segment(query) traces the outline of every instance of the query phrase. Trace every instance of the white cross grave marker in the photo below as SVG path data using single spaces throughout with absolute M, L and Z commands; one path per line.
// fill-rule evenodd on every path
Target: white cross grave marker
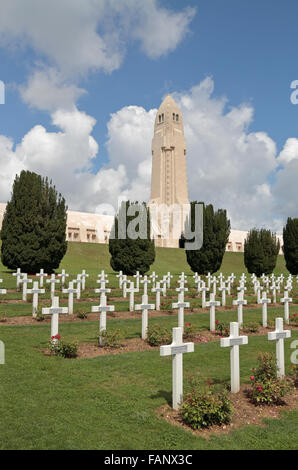
M 100 313 L 100 320 L 99 331 L 101 332 L 106 331 L 106 313 L 109 312 L 115 311 L 115 307 L 111 305 L 112 306 L 108 306 L 106 302 L 106 297 L 104 293 L 101 298 L 101 301 L 99 306 L 92 306 L 91 310 L 93 313 L 98 312 Z M 103 341 L 101 337 L 99 337 L 99 343 L 103 345 Z
M 134 294 L 138 292 L 138 289 L 134 287 L 134 282 L 131 282 L 130 280 L 130 284 L 128 289 L 127 287 L 127 292 L 128 292 L 130 296 L 129 301 L 129 308 L 130 312 L 133 312 L 134 310 Z
M 147 295 L 147 285 L 152 282 L 149 280 L 148 279 L 146 275 L 145 275 L 143 280 L 141 280 L 141 283 L 144 284 L 144 295 Z
M 156 305 L 152 304 L 148 304 L 148 295 L 144 294 L 142 297 L 142 304 L 139 304 L 135 306 L 136 310 L 141 310 L 142 312 L 142 338 L 144 341 L 147 337 L 148 319 L 148 310 L 154 310 Z
M 281 302 L 284 303 L 284 315 L 286 324 L 289 324 L 289 303 L 291 303 L 293 299 L 288 296 L 288 292 L 289 291 L 285 290 L 283 299 L 282 297 L 281 300 Z
M 268 333 L 268 340 L 276 341 L 276 350 L 277 370 L 277 374 L 278 378 L 283 378 L 285 374 L 285 370 L 284 349 L 284 340 L 291 337 L 291 330 L 283 330 L 283 318 L 275 318 L 275 331 Z
M 86 290 L 85 289 L 86 282 L 86 278 L 89 277 L 89 274 L 86 273 L 86 270 L 82 270 L 81 277 L 82 287 L 82 291 Z
M 82 275 L 78 274 L 76 279 L 73 280 L 73 284 L 74 282 L 77 286 L 76 291 L 76 296 L 77 300 L 80 300 L 81 294 L 81 285 L 82 279 L 81 281 L 81 276 Z
M 227 287 L 223 282 L 221 286 L 219 289 L 220 292 L 221 290 L 222 296 L 222 306 L 226 306 L 226 292 L 228 289 Z
M 27 278 L 27 274 L 23 274 L 23 277 L 20 282 L 23 284 L 22 299 L 25 303 L 27 300 L 27 284 L 32 282 L 32 279 Z
M 160 311 L 160 295 L 162 291 L 163 293 L 163 289 L 160 285 L 160 282 L 157 282 L 156 285 L 156 287 L 151 291 L 156 293 L 156 310 Z
M 65 283 L 66 277 L 69 277 L 69 274 L 66 273 L 65 269 L 62 269 L 62 272 L 58 274 L 58 277 L 61 277 L 61 285 L 63 289 Z
M 120 271 L 119 274 L 116 275 L 117 278 L 119 278 L 119 288 L 121 288 L 122 283 L 123 273 L 124 272 Z
M 210 290 L 208 289 L 210 288 L 206 287 L 204 280 L 200 289 L 200 290 L 202 293 L 202 308 L 206 308 L 206 292 Z
M 271 291 L 272 289 L 273 299 L 273 303 L 276 303 L 277 300 L 276 297 L 277 290 L 276 285 L 274 282 L 270 288 Z
M 186 353 L 194 352 L 194 343 L 183 343 L 183 334 L 181 327 L 173 328 L 173 340 L 171 345 L 160 346 L 160 357 L 173 356 L 172 363 L 172 406 L 174 410 L 178 410 L 183 400 L 183 354 Z
M 60 281 L 55 278 L 55 274 L 52 274 L 50 279 L 48 279 L 47 278 L 46 283 L 48 283 L 52 286 L 50 286 L 51 295 L 51 299 L 53 299 L 55 295 L 55 285 L 56 283 L 60 283 Z
M 151 275 L 149 276 L 152 280 L 152 287 L 154 290 L 155 286 L 155 282 L 158 277 L 158 275 L 153 271 Z
M 173 278 L 173 274 L 172 276 L 170 272 L 168 272 L 166 276 L 164 277 L 166 277 L 167 285 L 168 289 L 170 289 L 171 278 Z
M 260 302 L 262 305 L 262 324 L 265 329 L 267 326 L 267 304 L 271 303 L 271 299 L 268 299 L 267 296 L 267 292 L 265 291 L 263 291 L 262 296 L 262 298 Z
M 220 302 L 215 300 L 215 297 L 213 293 L 211 293 L 209 302 L 206 302 L 206 306 L 209 307 L 210 307 L 210 331 L 215 331 L 215 308 L 216 306 L 220 306 Z
M 42 308 L 42 314 L 45 315 L 51 315 L 51 338 L 55 337 L 58 333 L 59 327 L 59 315 L 62 314 L 67 314 L 68 312 L 68 308 L 66 307 L 59 307 L 59 297 L 54 297 L 52 300 L 52 306 L 49 308 Z M 52 340 L 54 343 L 58 340 L 54 339 Z
M 240 372 L 239 349 L 240 345 L 248 344 L 248 336 L 239 336 L 239 326 L 237 322 L 230 322 L 230 336 L 227 338 L 220 338 L 220 347 L 231 347 L 230 353 L 231 381 L 231 393 L 238 393 L 240 390 Z
M 63 289 L 62 292 L 68 294 L 68 312 L 69 314 L 73 314 L 73 294 L 76 293 L 77 293 L 77 288 L 76 290 L 73 286 L 73 281 L 70 281 L 67 289 Z
M 35 274 L 37 275 L 36 276 L 40 278 L 40 288 L 43 288 L 44 282 L 44 278 L 45 278 L 49 275 L 46 273 L 44 273 L 44 269 L 40 269 L 40 272 Z
M 38 281 L 34 281 L 36 282 L 33 282 L 33 288 L 27 290 L 27 293 L 33 295 L 32 310 L 32 316 L 35 317 L 37 316 L 38 306 L 38 298 L 39 294 L 43 294 L 45 293 L 45 289 L 40 289 L 38 283 Z
M 243 324 L 243 305 L 247 305 L 247 300 L 244 300 L 243 296 L 241 292 L 240 293 L 239 291 L 237 300 L 233 300 L 233 305 L 237 305 L 238 323 L 240 328 L 242 328 Z
M 111 289 L 110 288 L 106 288 L 105 285 L 101 285 L 101 287 L 97 289 L 95 289 L 95 293 L 99 293 L 100 295 L 100 302 L 102 302 L 103 296 L 104 296 L 108 293 L 111 293 Z M 98 281 L 96 282 L 100 282 L 102 281 Z M 106 282 L 108 282 L 107 280 Z
M 22 275 L 23 277 L 24 273 L 22 273 L 20 268 L 17 268 L 17 272 L 16 272 L 11 275 L 16 276 L 16 287 L 18 291 L 20 289 L 21 277 Z
M 127 298 L 127 285 L 130 281 L 128 280 L 126 275 L 124 276 L 123 276 L 122 280 L 123 296 L 125 298 Z
M 184 308 L 188 308 L 190 307 L 190 303 L 188 302 L 184 302 L 184 296 L 182 291 L 178 296 L 178 301 L 177 303 L 173 303 L 172 306 L 173 309 L 178 309 L 178 327 L 182 328 L 182 332 L 184 332 Z
M 178 288 L 176 288 L 176 290 L 179 294 L 180 296 L 181 294 L 181 301 L 184 302 L 184 292 L 187 292 L 188 290 L 188 288 L 185 288 L 183 284 Z
M 135 275 L 133 277 L 137 278 L 136 279 L 136 287 L 139 292 L 140 284 L 140 280 L 142 277 L 139 272 L 138 270 Z

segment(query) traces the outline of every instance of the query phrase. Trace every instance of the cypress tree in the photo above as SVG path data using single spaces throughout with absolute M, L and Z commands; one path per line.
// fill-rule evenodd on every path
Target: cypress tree
M 286 266 L 289 272 L 293 275 L 298 275 L 298 218 L 292 219 L 293 218 L 288 218 L 286 225 L 283 230 L 283 243 L 284 243 L 283 247 L 284 255 L 286 263 Z
M 114 271 L 121 271 L 127 275 L 132 275 L 139 271 L 142 275 L 146 273 L 155 259 L 155 249 L 154 242 L 150 237 L 150 215 L 145 203 L 131 203 L 128 201 L 122 203 L 118 213 L 115 218 L 113 227 L 109 241 L 109 251 L 111 255 L 110 264 Z
M 259 277 L 263 274 L 271 274 L 275 268 L 278 254 L 280 249 L 280 244 L 275 234 L 274 234 L 269 230 L 264 229 L 258 230 L 253 228 L 248 234 L 244 244 L 244 263 L 249 273 L 254 273 Z
M 58 193 L 51 182 L 37 174 L 27 171 L 22 171 L 20 175 L 15 177 L 11 199 L 7 204 L 2 226 L 1 235 L 2 242 L 1 249 L 1 255 L 2 263 L 9 269 L 21 268 L 24 272 L 33 274 L 43 268 L 50 273 L 59 266 L 60 262 L 67 250 L 66 231 L 67 209 L 64 198 Z
M 227 218 L 226 210 L 220 209 L 215 212 L 212 205 L 205 206 L 203 203 L 203 245 L 199 250 L 186 250 L 186 255 L 187 261 L 193 272 L 197 272 L 200 274 L 214 273 L 220 269 L 228 240 L 230 232 L 230 222 Z M 195 204 L 202 204 L 195 201 L 191 203 L 190 219 L 186 221 L 186 233 L 189 233 L 189 226 L 194 233 L 195 228 Z

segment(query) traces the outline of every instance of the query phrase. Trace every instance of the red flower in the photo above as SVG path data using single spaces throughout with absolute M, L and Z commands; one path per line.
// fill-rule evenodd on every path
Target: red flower
M 258 387 L 257 389 L 258 391 L 262 391 L 262 387 Z
M 61 337 L 58 333 L 55 337 L 56 339 L 60 339 Z
M 218 322 L 220 321 L 216 320 L 216 324 L 220 323 Z
M 254 375 L 250 376 L 250 380 L 253 381 L 254 380 L 254 376 L 252 376 Z
M 185 323 L 185 326 L 191 326 L 191 323 Z

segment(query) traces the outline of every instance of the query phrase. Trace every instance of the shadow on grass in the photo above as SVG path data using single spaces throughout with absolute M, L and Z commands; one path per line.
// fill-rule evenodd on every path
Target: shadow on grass
M 158 392 L 157 393 L 150 396 L 151 399 L 159 398 L 163 398 L 167 403 L 168 405 L 172 405 L 172 393 L 164 390 L 158 390 Z

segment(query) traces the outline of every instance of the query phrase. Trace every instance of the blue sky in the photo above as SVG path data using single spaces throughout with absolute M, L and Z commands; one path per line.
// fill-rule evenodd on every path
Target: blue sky
M 252 133 L 265 133 L 276 145 L 275 157 L 277 166 L 270 164 L 264 169 L 263 184 L 269 187 L 259 190 L 265 194 L 279 175 L 278 170 L 283 163 L 294 163 L 298 133 L 298 107 L 290 102 L 290 83 L 298 77 L 298 30 L 297 26 L 298 3 L 293 0 L 249 0 L 184 0 L 149 0 L 144 10 L 139 0 L 135 1 L 138 13 L 120 39 L 121 59 L 117 65 L 105 66 L 94 56 L 86 66 L 83 59 L 76 63 L 76 47 L 63 50 L 71 23 L 55 32 L 55 27 L 48 31 L 58 38 L 54 46 L 43 30 L 51 26 L 38 10 L 43 2 L 29 0 L 24 15 L 37 11 L 35 21 L 32 13 L 29 20 L 18 19 L 13 21 L 13 6 L 19 11 L 24 3 L 19 0 L 4 0 L 2 8 L 4 12 L 0 21 L 0 79 L 6 83 L 6 104 L 0 107 L 0 134 L 11 139 L 13 152 L 34 126 L 42 125 L 48 133 L 62 132 L 52 114 L 60 110 L 58 105 L 53 109 L 36 105 L 35 101 L 21 94 L 20 87 L 28 88 L 28 82 L 37 70 L 54 69 L 62 77 L 57 86 L 70 85 L 86 90 L 82 97 L 73 100 L 77 110 L 96 120 L 90 133 L 98 145 L 98 152 L 85 160 L 85 171 L 96 173 L 102 168 L 119 171 L 107 143 L 117 138 L 109 126 L 115 124 L 111 116 L 129 107 L 144 108 L 146 113 L 158 107 L 166 92 L 177 94 L 178 100 L 191 94 L 190 89 L 211 78 L 215 87 L 208 99 L 211 106 L 225 97 L 227 101 L 222 116 L 231 109 L 243 106 L 253 109 L 253 117 L 242 122 L 242 130 L 246 136 Z M 53 15 L 73 19 L 73 27 L 78 29 L 77 15 L 87 15 L 89 0 L 85 2 L 86 10 L 77 12 L 67 0 L 62 0 L 59 5 L 56 1 L 51 2 Z M 283 220 L 287 215 L 292 215 L 291 208 L 283 210 L 285 195 L 280 193 L 285 184 L 279 181 L 279 193 L 273 196 L 270 213 L 264 223 L 268 226 L 271 219 Z M 116 31 L 118 18 L 124 18 L 124 13 L 107 9 L 104 16 L 98 16 L 97 36 Z M 169 20 L 157 27 L 156 16 L 161 10 L 167 13 Z M 179 30 L 175 39 L 175 21 L 171 22 L 175 14 L 184 15 L 185 27 L 181 26 L 184 16 L 177 20 Z M 132 33 L 145 18 L 147 27 L 146 33 Z M 237 226 L 244 224 L 239 219 L 239 211 L 234 214 L 231 207 L 231 218 Z M 28 147 L 16 157 L 25 165 Z M 77 207 L 79 202 L 69 193 L 70 206 Z M 225 198 L 211 197 L 213 204 L 225 203 Z M 166 44 L 169 36 L 178 42 L 174 48 Z M 88 208 L 88 202 L 79 208 L 87 210 L 94 209 L 94 199 Z M 148 126 L 151 117 L 146 114 L 141 118 L 148 121 L 137 124 Z M 119 192 L 133 190 L 130 181 Z M 139 186 L 148 186 L 148 179 L 135 183 Z M 86 20 L 83 28 L 92 30 L 92 24 Z M 108 197 L 98 193 L 98 204 Z M 259 224 L 259 220 L 250 216 L 250 224 Z M 67 53 L 68 70 L 62 65 Z M 155 27 L 157 36 L 152 43 L 151 36 Z M 150 139 L 144 130 L 146 145 L 150 145 Z M 113 39 L 109 39 L 109 46 L 114 54 Z M 90 45 L 87 41 L 85 54 L 89 55 Z M 28 32 L 37 29 L 33 40 Z M 0 160 L 7 158 L 4 151 L 0 152 Z M 206 98 L 200 97 L 196 101 L 197 106 Z M 131 179 L 130 171 L 126 168 L 126 178 Z M 238 199 L 236 183 L 233 198 Z M 160 51 L 152 55 L 149 47 Z M 111 31 L 107 25 L 107 16 L 111 22 Z M 260 180 L 254 194 L 263 185 Z M 229 191 L 233 193 L 233 184 L 229 182 Z M 257 162 L 261 151 L 251 161 Z M 192 167 L 187 170 L 192 173 L 197 167 Z M 82 170 L 73 167 L 74 174 Z M 249 213 L 253 214 L 255 208 L 251 207 Z M 275 220 L 271 227 L 279 226 Z M 104 1 L 96 0 L 101 7 Z M 34 169 L 32 162 L 26 166 Z M 198 160 L 206 157 L 198 154 Z M 67 194 L 68 188 L 61 187 Z M 293 189 L 294 199 L 298 196 Z M 289 138 L 289 148 L 285 147 Z M 268 202 L 264 202 L 266 212 Z

